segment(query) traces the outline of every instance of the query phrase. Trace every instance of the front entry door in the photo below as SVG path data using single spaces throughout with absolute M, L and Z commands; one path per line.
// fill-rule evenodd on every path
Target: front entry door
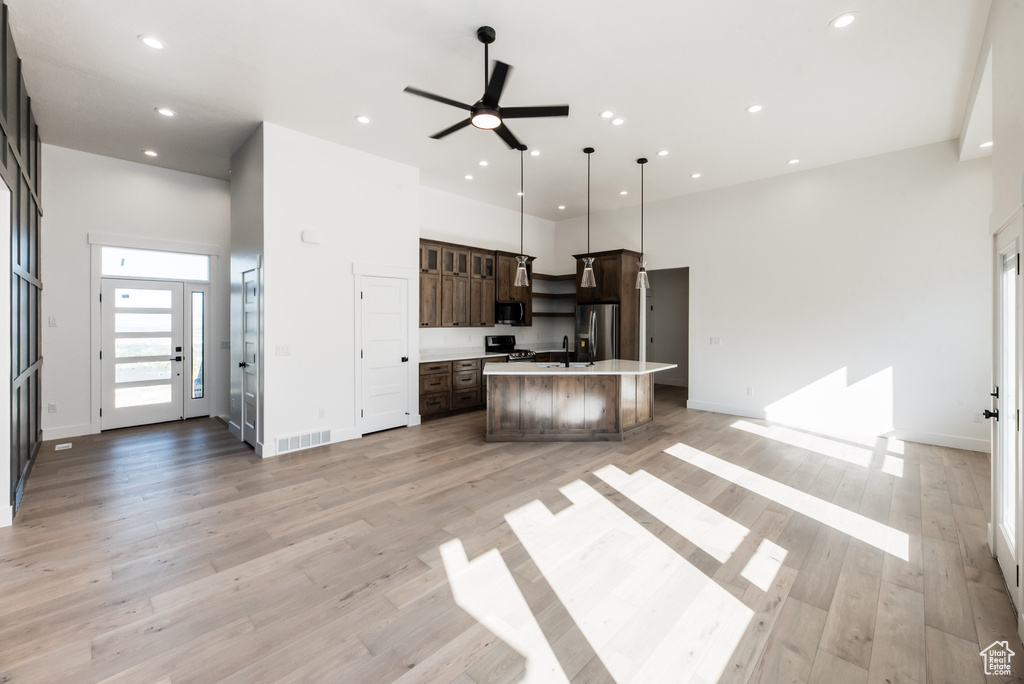
M 186 369 L 191 367 L 191 352 L 184 343 L 184 284 L 180 282 L 123 280 L 103 278 L 101 288 L 101 430 L 183 419 Z
M 364 434 L 390 428 L 409 425 L 408 400 L 409 395 L 408 360 L 408 281 L 404 279 L 372 276 L 363 276 L 361 280 L 361 403 L 360 432 Z
M 993 392 L 996 412 L 993 432 L 993 500 L 995 553 L 1013 602 L 1019 608 L 1019 585 L 1017 573 L 1020 533 L 1018 520 L 1021 502 L 1019 444 L 1018 332 L 1018 283 L 1019 279 L 1018 248 L 1016 241 L 998 252 L 995 326 L 996 330 L 994 374 L 997 384 Z

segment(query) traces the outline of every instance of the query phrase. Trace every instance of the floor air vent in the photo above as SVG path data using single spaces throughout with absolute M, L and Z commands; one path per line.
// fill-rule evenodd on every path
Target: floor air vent
M 324 445 L 330 443 L 330 429 L 288 437 L 278 438 L 277 445 L 277 453 L 280 454 L 314 447 Z

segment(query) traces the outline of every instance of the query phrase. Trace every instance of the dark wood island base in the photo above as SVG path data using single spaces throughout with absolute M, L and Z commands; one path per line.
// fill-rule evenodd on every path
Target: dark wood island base
M 653 372 L 602 374 L 599 369 L 570 369 L 576 373 L 555 372 L 545 373 L 534 364 L 521 364 L 531 366 L 529 372 L 517 373 L 511 367 L 499 374 L 487 374 L 487 441 L 621 441 L 631 434 L 645 429 L 653 420 Z

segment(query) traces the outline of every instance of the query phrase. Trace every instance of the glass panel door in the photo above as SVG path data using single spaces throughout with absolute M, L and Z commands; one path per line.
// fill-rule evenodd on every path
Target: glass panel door
M 101 361 L 102 373 L 102 401 L 101 428 L 107 429 L 181 419 L 183 415 L 183 389 L 184 361 L 187 354 L 183 349 L 183 326 L 184 288 L 183 283 L 103 279 L 101 305 L 102 345 Z
M 997 386 L 995 405 L 998 413 L 993 432 L 994 442 L 994 488 L 995 552 L 1008 587 L 1016 587 L 1017 547 L 1019 498 L 1018 433 L 1018 371 L 1017 356 L 1018 254 L 1016 246 L 1000 255 L 997 300 L 996 333 L 996 362 L 995 375 Z M 1015 592 L 1010 591 L 1014 604 L 1019 602 Z

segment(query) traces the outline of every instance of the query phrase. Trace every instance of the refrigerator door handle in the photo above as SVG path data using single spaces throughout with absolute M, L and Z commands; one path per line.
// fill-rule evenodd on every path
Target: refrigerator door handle
M 596 347 L 597 338 L 596 333 L 596 309 L 591 310 L 590 325 L 591 359 L 590 363 L 593 364 L 598 351 Z

